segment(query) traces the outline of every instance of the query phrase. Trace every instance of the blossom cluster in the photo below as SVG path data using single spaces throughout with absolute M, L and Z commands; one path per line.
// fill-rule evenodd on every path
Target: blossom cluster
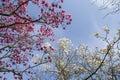
M 104 31 L 108 34 L 109 34 L 109 30 L 110 31 L 108 27 L 104 26 L 103 25 L 103 29 L 102 27 L 103 31 Z
M 67 48 L 71 45 L 71 41 L 69 39 L 65 38 L 60 38 L 62 39 L 59 39 L 57 43 L 58 45 L 59 50 L 61 50 L 67 53 L 68 52 Z
M 42 48 L 40 49 L 44 51 L 44 53 L 53 53 L 54 51 L 54 49 L 49 42 L 46 42 Z

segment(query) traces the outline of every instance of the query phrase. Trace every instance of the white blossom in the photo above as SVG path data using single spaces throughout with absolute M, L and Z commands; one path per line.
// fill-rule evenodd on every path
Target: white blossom
M 47 42 L 44 44 L 44 48 L 43 49 L 45 53 L 53 53 L 54 49 L 53 48 L 49 42 Z
M 105 54 L 107 52 L 107 48 L 102 48 L 100 49 L 101 53 Z
M 120 35 L 120 29 L 118 29 L 116 34 L 119 35 Z
M 59 67 L 64 67 L 65 65 L 63 61 L 61 59 L 59 65 L 61 66 Z
M 67 49 L 70 44 L 71 46 L 71 41 L 69 39 L 65 38 L 60 38 L 62 39 L 59 39 L 57 43 L 60 50 L 62 50 L 67 53 L 69 51 Z
M 74 65 L 73 70 L 79 70 L 81 68 L 79 66 L 75 66 Z
M 46 42 L 45 45 L 48 49 L 51 45 L 49 42 Z
M 110 30 L 109 29 L 108 27 L 104 26 L 103 25 L 103 29 L 102 27 L 103 31 L 104 31 L 108 34 Z

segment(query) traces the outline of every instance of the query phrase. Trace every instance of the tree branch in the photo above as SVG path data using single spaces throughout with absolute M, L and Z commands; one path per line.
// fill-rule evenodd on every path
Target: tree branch
M 95 74 L 96 74 L 96 73 L 102 66 L 102 65 L 104 62 L 106 58 L 106 57 L 109 53 L 111 49 L 115 44 L 116 43 L 120 40 L 120 37 L 114 42 L 113 43 L 110 47 L 110 44 L 107 49 L 108 49 L 102 61 L 96 70 L 92 73 L 86 78 L 83 80 L 87 80 Z
M 19 5 L 15 10 L 8 14 L 4 13 L 0 13 L 1 16 L 10 16 L 14 14 L 15 14 L 16 11 L 23 5 L 32 0 L 28 0 L 24 2 Z

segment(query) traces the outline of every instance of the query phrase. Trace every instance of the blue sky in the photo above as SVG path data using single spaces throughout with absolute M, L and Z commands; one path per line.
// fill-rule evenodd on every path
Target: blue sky
M 72 14 L 72 18 L 73 20 L 71 25 L 67 26 L 67 29 L 63 31 L 62 29 L 55 30 L 56 34 L 56 38 L 66 37 L 70 39 L 73 43 L 75 45 L 82 44 L 82 43 L 86 44 L 91 47 L 97 46 L 101 45 L 102 47 L 101 41 L 95 38 L 94 35 L 95 32 L 100 32 L 101 34 L 103 33 L 101 29 L 104 26 L 106 26 L 110 28 L 111 32 L 111 37 L 113 34 L 119 27 L 120 29 L 120 18 L 117 17 L 120 16 L 120 14 L 110 15 L 104 18 L 104 17 L 110 10 L 111 9 L 100 10 L 102 6 L 103 6 L 101 1 L 103 0 L 97 0 L 99 1 L 98 3 L 94 3 L 93 5 L 92 0 L 64 0 L 65 2 L 63 4 L 63 10 L 64 8 L 67 12 L 68 13 Z
M 72 18 L 73 20 L 71 25 L 67 26 L 67 28 L 68 29 L 64 30 L 60 28 L 58 29 L 54 29 L 56 35 L 55 38 L 58 39 L 63 37 L 67 37 L 68 38 L 72 41 L 74 45 L 78 45 L 83 43 L 89 45 L 87 46 L 93 47 L 98 45 L 102 46 L 101 41 L 97 39 L 94 37 L 94 33 L 97 32 L 103 33 L 101 29 L 104 26 L 106 26 L 110 28 L 111 32 L 111 37 L 113 34 L 119 27 L 120 29 L 120 18 L 117 17 L 120 16 L 120 14 L 110 15 L 104 18 L 104 16 L 113 8 L 104 9 L 106 10 L 101 10 L 101 8 L 103 5 L 103 0 L 98 0 L 97 0 L 98 2 L 99 3 L 95 3 L 91 2 L 95 0 L 64 0 L 64 3 L 62 5 L 64 10 L 65 8 L 66 12 L 72 15 Z M 29 6 L 28 10 L 31 15 L 34 15 L 34 13 L 38 14 L 39 13 L 36 7 L 36 6 L 31 5 L 33 6 Z M 110 0 L 104 0 L 105 1 L 112 1 Z M 114 0 L 116 1 L 120 1 L 120 0 Z M 38 25 L 39 27 L 39 24 Z

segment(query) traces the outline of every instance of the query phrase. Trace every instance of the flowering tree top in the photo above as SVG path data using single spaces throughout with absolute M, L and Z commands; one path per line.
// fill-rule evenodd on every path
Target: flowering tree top
M 13 74 L 15 78 L 21 80 L 22 78 L 22 74 L 25 73 L 29 73 L 34 74 L 28 71 L 31 68 L 33 68 L 30 63 L 30 59 L 34 56 L 34 51 L 36 50 L 40 51 L 45 40 L 49 40 L 52 41 L 55 39 L 51 36 L 54 36 L 53 28 L 57 28 L 60 27 L 64 28 L 71 23 L 72 19 L 70 14 L 66 14 L 65 10 L 62 10 L 62 6 L 60 5 L 65 1 L 61 0 L 56 0 L 52 2 L 49 2 L 45 0 L 1 0 L 0 5 L 0 72 L 4 74 L 5 72 L 5 74 L 9 72 Z M 34 13 L 34 15 L 30 15 L 27 10 L 29 10 L 28 8 L 29 4 L 34 5 L 36 5 L 39 12 L 38 14 Z M 5 75 L 1 77 L 5 80 L 6 79 Z M 38 26 L 34 26 L 39 23 L 40 25 Z M 23 68 L 21 69 L 20 67 L 22 66 Z M 34 31 L 37 29 L 37 32 Z M 36 18 L 33 16 L 37 16 Z M 17 78 L 16 76 L 17 74 Z

